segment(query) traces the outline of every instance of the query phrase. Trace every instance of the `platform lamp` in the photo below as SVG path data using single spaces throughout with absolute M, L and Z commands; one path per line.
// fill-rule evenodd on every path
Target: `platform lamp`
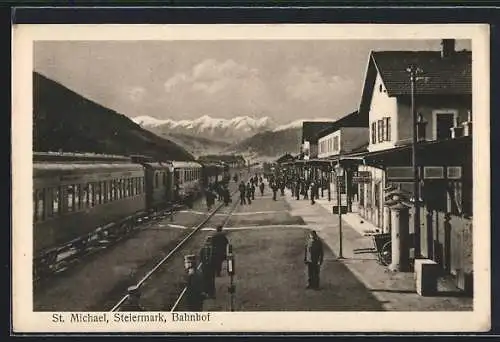
M 338 214 L 339 236 L 339 252 L 338 259 L 344 259 L 343 254 L 343 242 L 342 219 L 342 212 L 341 189 L 341 182 L 343 177 L 344 171 L 339 161 L 334 168 L 335 172 L 336 181 L 337 195 Z

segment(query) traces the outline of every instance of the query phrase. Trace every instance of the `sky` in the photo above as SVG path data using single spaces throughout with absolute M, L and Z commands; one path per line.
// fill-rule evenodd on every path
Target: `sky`
M 300 119 L 328 118 L 336 119 L 358 109 L 363 81 L 370 50 L 440 50 L 440 40 L 333 40 L 329 41 L 299 40 L 290 41 L 248 40 L 234 41 L 39 41 L 34 44 L 34 70 L 84 96 L 131 118 L 146 115 L 161 119 L 193 119 L 206 115 L 216 118 L 231 118 L 237 116 L 270 117 L 277 125 Z M 470 49 L 470 41 L 457 41 L 456 50 Z

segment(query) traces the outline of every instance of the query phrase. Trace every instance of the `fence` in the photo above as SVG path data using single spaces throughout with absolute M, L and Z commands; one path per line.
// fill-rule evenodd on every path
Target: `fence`
M 434 260 L 439 264 L 444 272 L 453 275 L 457 286 L 461 289 L 467 292 L 472 292 L 473 259 L 472 218 L 469 219 L 434 210 L 429 210 L 425 208 L 420 208 L 421 235 L 420 237 L 421 245 L 421 252 L 424 257 Z M 410 232 L 413 233 L 413 223 L 414 211 L 412 207 L 410 211 Z

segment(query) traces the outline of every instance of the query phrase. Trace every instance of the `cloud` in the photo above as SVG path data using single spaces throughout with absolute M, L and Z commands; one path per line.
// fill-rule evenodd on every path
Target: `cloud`
M 293 99 L 301 101 L 314 101 L 318 100 L 322 102 L 329 101 L 333 99 L 340 99 L 344 96 L 355 90 L 355 85 L 353 80 L 344 78 L 337 75 L 327 75 L 317 68 L 315 67 L 308 66 L 304 67 L 292 67 L 285 77 L 285 89 L 288 96 Z
M 222 62 L 212 59 L 206 59 L 192 68 L 188 73 L 178 73 L 169 79 L 164 84 L 164 88 L 167 93 L 173 93 L 179 91 L 184 91 L 189 90 L 210 95 L 223 92 L 230 92 L 239 87 L 251 87 L 257 84 L 260 86 L 263 85 L 260 79 L 258 70 L 238 63 L 231 59 Z
M 135 103 L 141 102 L 144 98 L 146 94 L 146 90 L 142 87 L 135 86 L 137 87 L 132 87 L 126 90 L 127 94 L 127 95 L 130 100 Z

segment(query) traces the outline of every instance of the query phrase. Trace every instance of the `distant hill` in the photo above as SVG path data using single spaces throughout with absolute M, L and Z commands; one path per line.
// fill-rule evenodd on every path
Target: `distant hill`
M 34 71 L 33 76 L 33 92 L 34 100 L 33 119 L 34 124 L 33 151 L 44 151 L 87 152 L 126 155 L 133 154 L 141 154 L 150 156 L 160 160 L 194 160 L 194 157 L 183 148 L 172 142 L 142 128 L 127 117 L 87 99 L 56 82 Z
M 201 137 L 180 133 L 161 133 L 157 135 L 165 138 L 170 140 L 183 147 L 190 153 L 197 157 L 202 155 L 213 154 L 217 154 L 225 150 L 230 144 L 223 141 L 219 141 Z M 155 133 L 155 129 L 151 128 L 150 130 Z
M 259 133 L 236 144 L 229 147 L 226 151 L 236 153 L 249 154 L 261 157 L 278 157 L 286 153 L 298 153 L 301 140 L 302 131 L 301 127 L 292 128 L 276 131 L 266 131 Z

